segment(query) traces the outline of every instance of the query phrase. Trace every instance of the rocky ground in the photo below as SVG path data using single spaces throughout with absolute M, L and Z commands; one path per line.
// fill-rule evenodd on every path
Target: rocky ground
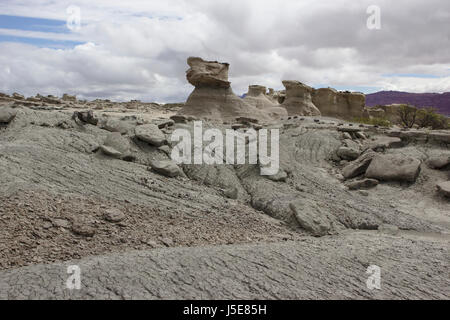
M 449 299 L 449 276 L 450 205 L 446 183 L 449 179 L 450 132 L 390 129 L 361 125 L 327 117 L 290 116 L 271 123 L 257 123 L 241 119 L 238 123 L 204 122 L 204 126 L 225 129 L 276 128 L 280 130 L 280 173 L 270 178 L 259 175 L 259 165 L 174 165 L 169 158 L 171 146 L 167 139 L 176 127 L 191 130 L 193 117 L 175 116 L 181 106 L 165 106 L 135 102 L 118 104 L 102 101 L 92 103 L 39 101 L 29 104 L 19 97 L 4 97 L 0 110 L 0 298 L 206 298 L 210 299 L 231 298 L 343 298 L 416 298 Z M 83 289 L 75 292 L 65 288 L 67 264 L 81 265 Z M 382 290 L 369 291 L 366 287 L 366 268 L 376 264 L 382 269 Z

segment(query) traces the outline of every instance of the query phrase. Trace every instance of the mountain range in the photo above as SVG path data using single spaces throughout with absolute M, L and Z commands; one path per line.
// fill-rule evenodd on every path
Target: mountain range
M 447 116 L 450 116 L 450 92 L 440 93 L 413 93 L 394 91 L 382 91 L 366 95 L 366 106 L 372 107 L 378 105 L 401 104 L 410 104 L 420 108 L 429 107 L 434 107 L 438 112 Z

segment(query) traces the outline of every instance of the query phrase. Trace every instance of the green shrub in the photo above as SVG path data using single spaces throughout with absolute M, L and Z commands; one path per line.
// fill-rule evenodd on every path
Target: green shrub
M 443 129 L 449 129 L 450 122 L 449 118 L 436 112 L 436 109 L 430 107 L 418 110 L 416 124 L 421 128 L 430 128 L 434 130 Z

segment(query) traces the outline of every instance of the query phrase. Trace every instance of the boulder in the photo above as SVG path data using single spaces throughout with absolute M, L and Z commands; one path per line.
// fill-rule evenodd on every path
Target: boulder
M 361 153 L 357 150 L 352 148 L 346 147 L 340 147 L 337 151 L 337 156 L 344 160 L 354 160 L 358 158 L 360 154 Z
M 183 171 L 182 170 L 174 161 L 170 160 L 156 160 L 151 162 L 151 168 L 156 172 L 162 175 L 169 177 L 175 177 L 184 175 Z
M 106 155 L 111 157 L 118 158 L 122 157 L 123 155 L 121 152 L 113 148 L 113 147 L 102 145 L 101 147 L 100 145 L 100 150 Z
M 323 210 L 316 205 L 307 201 L 301 200 L 297 200 L 289 204 L 290 208 L 294 214 L 297 221 L 302 228 L 310 232 L 315 236 L 323 236 L 328 234 L 331 229 L 331 225 L 327 214 L 323 212 Z
M 436 187 L 439 193 L 445 196 L 450 198 L 450 181 L 445 181 L 447 182 L 438 183 Z
M 368 167 L 365 175 L 367 178 L 371 178 L 383 181 L 398 181 L 415 182 L 420 172 L 421 161 L 417 159 L 401 155 L 387 154 L 377 154 L 373 159 Z
M 282 82 L 286 89 L 286 97 L 284 101 L 281 106 L 285 108 L 289 115 L 314 116 L 321 116 L 319 109 L 313 104 L 311 96 L 312 88 L 298 81 L 290 81 L 286 80 Z
M 342 173 L 345 179 L 350 179 L 358 176 L 364 173 L 365 173 L 376 153 L 371 150 L 364 152 L 358 159 L 357 159 L 348 164 L 343 168 Z
M 116 208 L 113 208 L 106 210 L 104 217 L 107 221 L 115 223 L 122 221 L 126 218 L 125 214 L 120 210 Z
M 373 188 L 379 184 L 378 180 L 365 178 L 367 179 L 365 179 L 359 180 L 347 183 L 346 186 L 351 190 L 369 189 Z
M 98 124 L 98 120 L 94 115 L 93 111 L 91 110 L 87 110 L 89 111 L 80 111 L 82 112 L 75 111 L 73 114 L 72 119 L 78 119 L 84 123 L 88 123 L 93 125 L 97 125 Z
M 441 156 L 433 157 L 429 158 L 426 162 L 427 166 L 432 169 L 441 169 L 446 167 L 450 165 L 450 156 L 448 155 L 443 155 Z
M 134 125 L 129 122 L 119 120 L 115 119 L 108 119 L 102 126 L 102 128 L 110 132 L 118 132 L 122 134 L 126 134 L 133 130 L 134 126 Z
M 113 132 L 115 133 L 110 133 L 107 135 L 103 145 L 109 147 L 110 147 L 118 151 L 123 155 L 126 155 L 130 153 L 130 143 L 128 139 L 117 132 Z
M 8 124 L 9 123 L 14 119 L 17 113 L 17 110 L 7 107 L 0 107 L 0 123 Z
M 144 125 L 138 126 L 135 129 L 135 133 L 137 138 L 142 141 L 146 142 L 154 146 L 159 147 L 165 144 L 166 142 L 166 138 L 163 132 L 159 129 L 157 125 L 153 124 L 148 124 Z

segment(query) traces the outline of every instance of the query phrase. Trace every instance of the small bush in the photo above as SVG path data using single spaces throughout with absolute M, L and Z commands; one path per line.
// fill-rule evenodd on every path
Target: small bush
M 421 128 L 430 128 L 434 130 L 443 129 L 449 129 L 450 122 L 449 118 L 436 112 L 436 109 L 430 107 L 418 110 L 416 124 Z
M 400 119 L 402 125 L 407 128 L 411 128 L 416 124 L 417 116 L 419 110 L 415 107 L 410 105 L 401 105 L 397 111 L 397 113 Z
M 372 117 L 374 118 L 355 118 L 354 121 L 355 122 L 371 125 L 374 125 L 382 127 L 391 127 L 392 125 L 392 123 L 388 120 L 384 118 L 378 118 Z

